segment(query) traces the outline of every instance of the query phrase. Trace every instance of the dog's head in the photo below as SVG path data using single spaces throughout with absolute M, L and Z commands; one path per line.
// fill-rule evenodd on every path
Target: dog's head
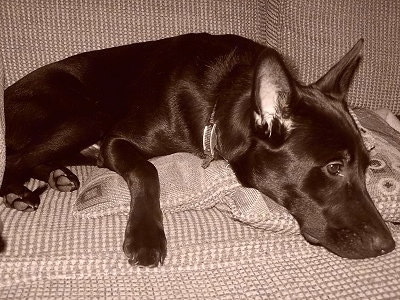
M 359 63 L 363 40 L 360 40 L 344 57 L 321 78 L 313 84 L 305 86 L 292 79 L 281 58 L 274 50 L 268 49 L 264 51 L 257 65 L 252 94 L 254 102 L 253 135 L 245 153 L 231 163 L 239 179 L 246 185 L 256 188 L 287 208 L 299 223 L 302 234 L 309 243 L 320 245 L 342 257 L 351 258 L 364 258 L 377 256 L 394 250 L 394 242 L 390 232 L 367 192 L 365 175 L 369 162 L 369 154 L 363 143 L 358 127 L 349 113 L 345 99 L 352 78 Z

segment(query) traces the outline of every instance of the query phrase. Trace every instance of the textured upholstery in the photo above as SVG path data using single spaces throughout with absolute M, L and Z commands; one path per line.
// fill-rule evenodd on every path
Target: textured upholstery
M 77 1 L 61 0 L 57 1 L 41 0 L 36 1 L 26 0 L 2 0 L 0 4 L 0 47 L 3 57 L 6 71 L 6 85 L 10 84 L 27 73 L 42 65 L 80 52 L 136 42 L 161 38 L 190 32 L 233 33 L 245 36 L 260 41 L 264 35 L 265 27 L 260 25 L 263 19 L 264 3 L 260 0 L 245 1 L 239 0 L 185 0 L 181 1 L 167 0 L 163 1 L 153 0 L 122 0 L 104 1 L 82 0 Z
M 388 0 L 377 1 L 373 0 L 347 1 L 316 0 L 282 0 L 275 4 L 274 9 L 276 18 L 270 20 L 273 32 L 271 44 L 280 50 L 295 67 L 299 78 L 306 83 L 311 83 L 315 81 L 340 59 L 360 38 L 364 38 L 365 42 L 363 54 L 364 58 L 349 93 L 349 102 L 352 106 L 374 108 L 386 107 L 398 114 L 400 113 L 400 32 L 399 28 L 400 20 L 400 2 Z
M 3 105 L 4 97 L 4 89 L 5 85 L 4 78 L 4 70 L 1 59 L 0 61 L 0 184 L 2 181 L 5 164 L 5 143 L 4 134 L 5 136 L 4 109 Z M 0 57 L 1 58 L 1 54 Z
M 79 192 L 61 193 L 50 190 L 46 194 L 38 211 L 34 213 L 26 213 L 0 208 L 0 219 L 4 220 L 4 234 L 9 244 L 6 252 L 0 256 L 1 275 L 0 288 L 0 299 L 24 299 L 33 297 L 42 298 L 46 297 L 76 299 L 111 297 L 117 299 L 287 299 L 363 299 L 394 299 L 400 296 L 399 284 L 400 250 L 374 259 L 358 260 L 342 259 L 321 248 L 309 244 L 299 235 L 295 224 L 283 210 L 273 210 L 265 216 L 275 215 L 274 219 L 264 221 L 265 226 L 260 228 L 247 225 L 236 220 L 229 207 L 200 209 L 199 204 L 191 203 L 193 209 L 177 207 L 176 212 L 164 212 L 164 221 L 168 244 L 168 254 L 164 266 L 152 269 L 131 267 L 122 252 L 121 247 L 127 216 L 122 210 L 103 215 L 85 216 L 83 210 L 77 215 L 74 205 Z M 90 177 L 94 167 L 72 168 L 81 180 Z M 396 240 L 400 242 L 400 227 L 389 224 Z M 212 201 L 222 203 L 228 201 L 220 196 Z M 174 156 L 179 165 L 183 157 Z M 32 182 L 35 188 L 39 182 Z

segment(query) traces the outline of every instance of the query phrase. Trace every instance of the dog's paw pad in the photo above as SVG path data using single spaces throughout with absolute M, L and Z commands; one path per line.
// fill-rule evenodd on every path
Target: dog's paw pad
M 40 203 L 40 199 L 38 196 L 34 195 L 28 196 L 30 195 L 26 195 L 22 197 L 18 195 L 13 193 L 8 193 L 4 198 L 4 202 L 7 207 L 12 208 L 13 208 L 19 211 L 30 212 L 37 210 L 38 207 Z
M 166 240 L 164 232 L 162 228 L 153 233 L 149 235 L 142 239 L 140 233 L 135 239 L 135 236 L 127 235 L 125 237 L 123 249 L 125 254 L 128 258 L 129 264 L 133 266 L 152 267 L 156 267 L 163 264 L 166 256 L 167 251 L 166 244 Z M 144 233 L 150 233 L 146 229 Z
M 75 174 L 66 169 L 57 169 L 53 171 L 50 174 L 48 181 L 49 186 L 54 189 L 58 191 L 65 192 L 71 192 L 79 188 L 79 181 Z

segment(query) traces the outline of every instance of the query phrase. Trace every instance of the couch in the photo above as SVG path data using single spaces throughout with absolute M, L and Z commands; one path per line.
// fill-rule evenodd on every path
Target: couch
M 205 170 L 201 168 L 201 160 L 184 152 L 152 160 L 160 173 L 163 215 L 168 243 L 168 255 L 164 265 L 157 268 L 130 267 L 121 249 L 129 202 L 125 184 L 114 172 L 89 166 L 71 167 L 81 180 L 81 188 L 69 194 L 50 190 L 44 193 L 38 210 L 29 214 L 0 206 L 0 221 L 3 225 L 2 235 L 8 245 L 0 255 L 0 299 L 65 298 L 69 299 L 104 298 L 127 299 L 400 299 L 400 246 L 391 253 L 371 259 L 353 260 L 340 258 L 320 247 L 309 245 L 300 234 L 298 225 L 286 210 L 254 190 L 241 187 L 225 161 L 215 161 Z M 4 89 L 21 77 L 40 66 L 80 52 L 191 32 L 232 33 L 241 35 L 278 49 L 301 81 L 311 83 L 322 75 L 361 37 L 365 38 L 364 58 L 348 95 L 348 101 L 363 132 L 364 139 L 371 152 L 371 165 L 367 174 L 367 184 L 371 195 L 391 231 L 396 242 L 400 245 L 400 134 L 394 128 L 398 121 L 394 115 L 400 115 L 400 33 L 398 29 L 400 2 L 387 0 L 336 1 L 332 0 L 163 0 L 78 0 L 1 0 L 0 5 L 0 100 L 2 104 Z M 5 156 L 4 135 L 7 131 L 2 111 L 0 117 L 0 174 L 3 174 Z M 32 180 L 28 185 L 35 188 L 43 183 Z

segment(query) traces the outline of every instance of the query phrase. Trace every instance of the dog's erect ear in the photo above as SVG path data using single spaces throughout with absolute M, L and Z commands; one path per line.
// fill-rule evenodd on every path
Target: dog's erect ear
M 363 47 L 364 40 L 360 39 L 346 55 L 335 65 L 321 78 L 317 81 L 314 85 L 323 92 L 323 93 L 341 101 L 344 100 L 350 86 L 352 79 L 361 59 L 360 52 Z
M 255 103 L 255 117 L 256 127 L 261 130 L 269 138 L 274 137 L 274 139 L 282 137 L 282 133 L 286 132 L 289 128 L 290 124 L 290 120 L 286 114 L 286 109 L 291 91 L 291 85 L 292 79 L 284 64 L 283 60 L 277 52 L 270 48 L 264 50 L 259 59 L 254 80 L 253 95 Z

